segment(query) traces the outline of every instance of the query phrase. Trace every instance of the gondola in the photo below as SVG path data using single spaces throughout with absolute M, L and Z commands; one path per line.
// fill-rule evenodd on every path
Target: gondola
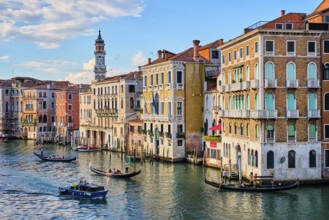
M 39 154 L 35 152 L 33 153 L 39 158 L 44 161 L 59 162 L 70 162 L 76 160 L 76 157 L 62 158 L 57 156 L 51 157 L 53 156 L 47 156 Z
M 108 172 L 94 167 L 93 168 L 90 164 L 89 167 L 91 171 L 100 175 L 116 178 L 129 178 L 137 175 L 141 173 L 141 169 L 138 170 L 130 173 L 122 173 Z
M 215 182 L 210 181 L 206 179 L 205 178 L 205 183 L 218 188 L 222 190 L 228 191 L 232 191 L 261 192 L 270 192 L 277 191 L 294 189 L 298 187 L 299 185 L 299 181 L 296 181 L 288 183 L 276 183 L 274 182 L 271 184 L 256 185 L 250 184 L 230 184 L 222 183 L 222 184 Z

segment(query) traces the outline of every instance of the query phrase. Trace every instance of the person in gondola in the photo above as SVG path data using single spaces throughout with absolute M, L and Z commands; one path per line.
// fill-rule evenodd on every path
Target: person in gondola
M 112 170 L 110 169 L 107 171 L 110 173 L 112 173 Z
M 127 162 L 125 162 L 125 173 L 128 173 L 129 165 L 129 163 Z

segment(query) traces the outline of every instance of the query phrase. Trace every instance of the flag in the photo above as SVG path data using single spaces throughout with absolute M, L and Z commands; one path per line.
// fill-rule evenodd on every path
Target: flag
M 153 104 L 155 114 L 158 114 L 158 111 L 155 99 L 154 98 L 153 93 L 152 96 L 152 106 Z
M 143 94 L 144 102 L 144 106 L 146 114 L 150 114 L 148 110 L 147 109 L 147 103 L 145 99 L 145 97 Z

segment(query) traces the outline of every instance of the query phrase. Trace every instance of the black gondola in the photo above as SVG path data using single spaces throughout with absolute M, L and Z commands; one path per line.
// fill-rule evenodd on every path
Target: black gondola
M 76 160 L 76 157 L 64 158 L 64 157 L 62 158 L 57 156 L 51 157 L 53 156 L 47 156 L 34 152 L 35 155 L 39 158 L 44 161 L 59 162 L 70 162 Z
M 129 178 L 137 175 L 141 173 L 141 169 L 138 170 L 130 173 L 122 173 L 108 172 L 101 169 L 96 168 L 91 166 L 90 164 L 89 167 L 91 171 L 100 175 L 116 178 Z
M 215 182 L 210 181 L 206 179 L 205 178 L 205 183 L 218 188 L 222 190 L 229 191 L 240 191 L 259 192 L 268 192 L 286 190 L 294 189 L 298 187 L 299 185 L 299 181 L 296 181 L 288 183 L 277 183 L 273 182 L 272 184 L 264 184 L 260 185 L 248 184 L 230 184 L 222 183 L 222 184 Z

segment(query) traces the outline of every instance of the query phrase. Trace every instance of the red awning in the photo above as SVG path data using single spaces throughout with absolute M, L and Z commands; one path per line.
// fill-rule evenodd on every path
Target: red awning
M 222 128 L 221 124 L 217 124 L 219 125 L 216 125 L 212 127 L 209 128 L 209 130 L 214 130 L 221 131 L 222 129 Z

